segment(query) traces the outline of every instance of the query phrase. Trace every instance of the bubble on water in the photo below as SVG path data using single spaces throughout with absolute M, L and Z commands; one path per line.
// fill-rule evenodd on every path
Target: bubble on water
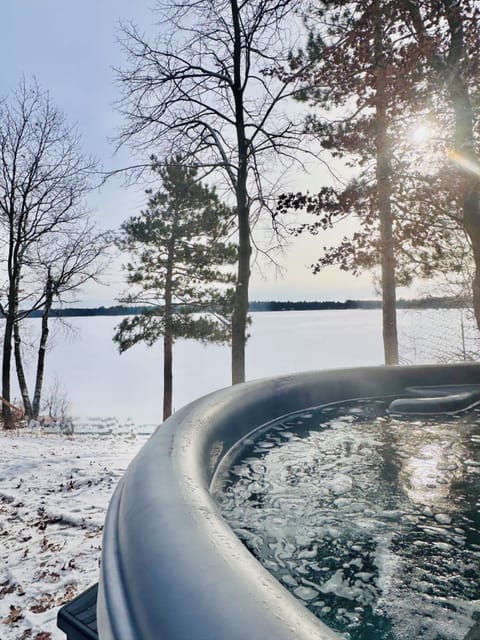
M 324 594 L 332 593 L 339 597 L 354 601 L 362 596 L 361 590 L 357 587 L 351 585 L 349 580 L 345 578 L 343 570 L 339 570 L 334 573 L 334 575 L 320 586 L 320 591 Z
M 293 593 L 299 598 L 305 601 L 312 600 L 318 596 L 318 591 L 310 587 L 305 587 L 301 586 L 293 589 Z
M 442 524 L 451 524 L 452 520 L 451 516 L 448 514 L 443 513 L 439 513 L 434 516 L 436 521 Z
M 301 558 L 308 558 L 308 559 L 316 557 L 318 552 L 318 546 L 316 545 L 312 545 L 314 546 L 310 549 L 303 549 L 298 552 L 298 557 Z
M 254 474 L 257 474 L 263 476 L 266 470 L 265 465 L 262 461 L 254 459 L 254 460 L 249 461 L 249 465 L 251 470 Z
M 326 481 L 326 485 L 330 491 L 336 495 L 347 493 L 351 490 L 353 486 L 353 482 L 352 478 L 344 474 L 339 473 L 335 475 L 332 479 Z
M 475 467 L 480 467 L 480 461 L 472 460 L 473 459 L 469 459 L 465 461 L 468 466 Z
M 298 586 L 298 582 L 292 575 L 288 574 L 284 574 L 281 578 L 282 582 L 292 587 L 294 587 Z
M 371 582 L 372 579 L 374 575 L 373 573 L 365 572 L 359 572 L 355 574 L 355 577 L 363 581 L 364 582 Z
M 378 517 L 389 520 L 392 519 L 398 519 L 396 520 L 407 517 L 404 514 L 401 510 L 397 509 L 393 509 L 389 510 L 382 510 L 377 513 Z

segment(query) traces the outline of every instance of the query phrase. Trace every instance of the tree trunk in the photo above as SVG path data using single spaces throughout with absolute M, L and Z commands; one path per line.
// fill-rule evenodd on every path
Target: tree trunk
M 464 224 L 467 232 L 471 241 L 475 266 L 475 274 L 472 283 L 473 306 L 477 327 L 480 332 L 480 231 L 479 188 L 477 183 L 475 190 L 469 198 L 465 198 L 463 202 Z
M 165 287 L 164 330 L 164 339 L 163 343 L 164 357 L 164 375 L 163 410 L 163 418 L 164 422 L 172 413 L 173 387 L 173 345 L 172 322 L 173 307 L 172 302 L 172 284 L 176 235 L 176 226 L 174 225 L 171 238 L 168 245 L 168 249 L 165 279 Z
M 11 363 L 13 328 L 13 320 L 10 313 L 8 313 L 5 319 L 5 325 L 3 345 L 2 376 L 2 397 L 6 402 L 10 402 Z M 14 428 L 12 412 L 8 404 L 2 402 L 2 413 L 5 430 Z
M 249 300 L 250 258 L 251 254 L 249 212 L 246 203 L 246 189 L 242 189 L 245 193 L 245 198 L 237 197 L 237 216 L 239 232 L 238 267 L 232 321 L 232 384 L 240 383 L 245 381 L 246 367 L 245 358 L 246 332 Z
M 450 0 L 444 0 L 445 7 L 450 29 L 450 50 L 444 75 L 445 80 L 455 117 L 455 127 L 454 150 L 452 157 L 461 167 L 465 167 L 461 185 L 461 199 L 464 227 L 471 241 L 475 267 L 475 273 L 472 285 L 473 305 L 477 326 L 480 331 L 480 180 L 477 171 L 471 169 L 479 166 L 478 158 L 475 152 L 474 129 L 474 115 L 468 85 L 462 74 L 460 66 L 467 54 L 465 46 L 462 19 L 457 6 Z
M 10 429 L 14 428 L 14 416 L 10 405 L 11 395 L 11 375 L 12 343 L 15 324 L 18 313 L 18 293 L 20 278 L 18 271 L 13 265 L 15 264 L 15 251 L 11 243 L 9 251 L 8 264 L 9 280 L 8 307 L 5 319 L 5 329 L 3 345 L 2 378 L 2 397 L 5 401 L 2 407 L 2 413 L 5 429 Z
M 386 62 L 383 41 L 382 14 L 379 1 L 373 3 L 375 13 L 374 40 L 376 88 L 375 104 L 376 114 L 376 169 L 377 191 L 377 204 L 380 223 L 382 292 L 382 313 L 384 350 L 385 364 L 398 364 L 399 359 L 396 314 L 396 287 L 395 260 L 393 238 L 393 217 L 391 203 L 391 178 L 390 147 L 387 130 L 387 103 L 388 99 L 386 86 L 385 71 Z
M 235 103 L 235 121 L 237 141 L 238 163 L 236 186 L 236 207 L 239 238 L 238 253 L 238 267 L 232 318 L 232 344 L 231 348 L 232 358 L 232 384 L 244 382 L 246 373 L 245 360 L 246 333 L 249 299 L 250 262 L 251 254 L 250 227 L 250 213 L 247 188 L 248 164 L 248 142 L 245 129 L 242 75 L 242 39 L 238 1 L 231 0 L 232 21 L 234 30 L 233 65 L 233 91 Z
M 35 386 L 32 409 L 32 416 L 35 420 L 39 417 L 44 375 L 46 346 L 49 331 L 48 324 L 48 315 L 44 313 L 42 317 L 42 327 L 37 359 L 37 366 L 35 382 Z
M 165 421 L 172 413 L 173 383 L 173 339 L 170 331 L 165 330 L 163 343 L 164 353 L 164 381 L 163 404 L 163 420 Z
M 51 309 L 53 297 L 52 280 L 50 272 L 48 272 L 45 295 L 45 303 L 42 316 L 41 334 L 40 339 L 37 357 L 37 363 L 34 395 L 33 399 L 32 414 L 34 419 L 38 418 L 40 410 L 44 374 L 46 346 L 49 332 L 49 314 Z
M 16 367 L 17 377 L 23 403 L 25 416 L 28 418 L 32 418 L 32 407 L 28 391 L 26 379 L 23 364 L 23 360 L 21 348 L 21 339 L 19 322 L 15 321 L 13 330 L 14 336 L 14 354 Z

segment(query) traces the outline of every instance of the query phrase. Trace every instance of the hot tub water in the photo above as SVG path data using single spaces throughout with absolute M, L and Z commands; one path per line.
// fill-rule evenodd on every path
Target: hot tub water
M 336 405 L 296 413 L 270 424 L 268 431 L 260 430 L 254 440 L 243 440 L 240 460 L 227 471 L 217 473 L 212 491 L 224 517 L 240 538 L 269 571 L 323 621 L 349 640 L 463 640 L 480 616 L 480 524 L 479 513 L 480 465 L 480 420 L 476 411 L 440 422 L 393 419 L 385 414 L 386 404 L 382 400 Z

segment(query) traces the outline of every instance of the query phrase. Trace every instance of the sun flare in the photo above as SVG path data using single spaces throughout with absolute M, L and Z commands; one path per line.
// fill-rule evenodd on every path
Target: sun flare
M 480 167 L 479 163 L 472 159 L 464 156 L 457 152 L 453 150 L 448 152 L 448 158 L 467 171 L 476 175 L 480 177 Z

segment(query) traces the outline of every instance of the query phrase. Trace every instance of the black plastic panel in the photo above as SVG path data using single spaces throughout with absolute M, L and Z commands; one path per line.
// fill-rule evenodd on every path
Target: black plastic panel
M 60 629 L 66 633 L 68 640 L 98 640 L 96 608 L 97 602 L 98 583 L 75 598 L 59 610 L 57 620 L 57 624 Z

